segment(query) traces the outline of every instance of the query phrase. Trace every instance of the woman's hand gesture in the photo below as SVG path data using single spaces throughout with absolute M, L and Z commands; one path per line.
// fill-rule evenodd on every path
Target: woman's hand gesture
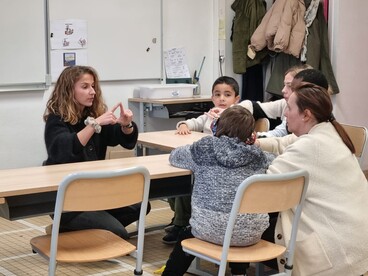
M 121 102 L 117 104 L 113 107 L 113 108 L 107 111 L 103 114 L 100 117 L 96 118 L 97 123 L 101 125 L 115 124 L 118 123 L 122 126 L 126 126 L 130 124 L 131 123 L 133 118 L 133 114 L 131 110 L 129 109 L 124 109 L 124 108 Z M 120 113 L 118 118 L 114 113 L 116 113 L 115 112 L 119 107 L 120 109 Z

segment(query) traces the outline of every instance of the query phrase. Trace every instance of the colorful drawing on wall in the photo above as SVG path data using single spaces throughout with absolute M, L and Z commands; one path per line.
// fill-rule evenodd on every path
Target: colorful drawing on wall
M 76 65 L 76 54 L 75 52 L 71 53 L 72 52 L 65 52 L 67 53 L 63 53 L 63 62 L 64 66 L 72 66 Z

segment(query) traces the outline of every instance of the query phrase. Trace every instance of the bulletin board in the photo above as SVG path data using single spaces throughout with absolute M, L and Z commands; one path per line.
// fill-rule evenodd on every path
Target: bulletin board
M 74 19 L 87 21 L 88 46 L 86 47 L 88 65 L 94 67 L 97 71 L 101 80 L 109 81 L 120 80 L 155 79 L 162 79 L 162 15 L 162 0 L 49 0 L 49 20 L 59 20 Z M 56 76 L 52 76 L 54 80 Z
M 46 85 L 47 71 L 46 19 L 46 8 L 45 6 L 46 0 L 0 0 L 0 59 L 1 63 L 0 68 L 0 91 L 44 89 Z

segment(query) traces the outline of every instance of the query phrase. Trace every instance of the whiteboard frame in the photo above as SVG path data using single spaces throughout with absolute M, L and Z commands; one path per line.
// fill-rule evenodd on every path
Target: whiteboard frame
M 33 10 L 39 13 L 30 13 L 29 9 L 20 3 L 13 3 L 13 4 L 22 6 L 17 9 L 18 14 L 16 16 L 13 14 L 7 14 L 10 16 L 18 19 L 24 15 L 18 13 L 20 12 L 24 12 L 28 15 L 33 15 L 38 18 L 40 13 L 43 13 L 43 17 L 42 26 L 35 26 L 28 24 L 22 24 L 18 34 L 18 32 L 11 20 L 7 26 L 9 29 L 8 36 L 5 38 L 15 39 L 15 34 L 19 41 L 12 40 L 15 45 L 18 45 L 18 49 L 25 44 L 28 50 L 19 55 L 15 51 L 15 55 L 10 55 L 11 60 L 3 60 L 4 65 L 10 74 L 17 74 L 20 80 L 19 82 L 15 82 L 13 76 L 9 77 L 9 81 L 5 79 L 0 80 L 0 92 L 35 91 L 39 90 L 42 91 L 47 90 L 51 84 L 51 78 L 48 65 L 49 61 L 47 35 L 48 37 L 48 13 L 47 4 L 48 0 L 39 0 L 44 12 L 40 12 L 37 8 L 38 6 L 28 0 L 25 2 L 34 6 Z M 37 52 L 40 44 L 31 44 L 20 40 L 25 38 L 20 35 L 28 32 L 32 34 L 34 29 L 38 29 L 40 27 L 42 28 L 44 48 L 42 46 L 43 53 Z M 32 56 L 33 58 L 28 65 L 24 59 L 24 56 Z M 35 76 L 27 77 L 23 77 L 25 70 L 26 73 L 30 72 Z M 41 66 L 36 66 L 36 64 L 41 60 L 42 64 Z M 43 71 L 39 74 L 37 70 L 43 67 Z M 30 44 L 34 47 L 29 48 Z M 37 39 L 33 40 L 38 43 Z M 38 37 L 41 33 L 37 33 Z M 22 47 L 20 50 L 24 50 Z
M 58 20 L 79 19 L 87 21 L 88 42 L 87 53 L 87 64 L 79 64 L 92 66 L 98 73 L 101 81 L 121 81 L 144 80 L 162 80 L 163 76 L 163 70 L 162 61 L 163 51 L 162 0 L 109 0 L 105 1 L 97 0 L 49 0 L 50 4 L 49 11 L 49 20 Z M 52 65 L 61 63 L 55 60 L 55 54 L 51 54 L 50 61 Z M 52 81 L 55 82 L 58 76 L 52 75 Z M 156 37 L 156 44 L 152 41 Z

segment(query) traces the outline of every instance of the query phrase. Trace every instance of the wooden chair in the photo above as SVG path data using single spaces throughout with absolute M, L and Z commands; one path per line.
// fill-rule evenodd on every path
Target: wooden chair
M 358 159 L 360 165 L 362 166 L 363 156 L 368 139 L 368 131 L 366 127 L 361 126 L 357 126 L 346 124 L 344 124 L 340 123 L 348 134 L 354 145 L 356 152 L 355 154 Z
M 286 262 L 285 265 L 285 272 L 277 275 L 292 275 L 293 259 L 298 226 L 304 200 L 308 185 L 309 176 L 305 169 L 293 172 L 280 174 L 265 175 L 267 174 L 252 176 L 243 181 L 238 188 L 228 222 L 223 245 L 218 245 L 194 238 L 187 239 L 182 241 L 182 246 L 184 251 L 199 258 L 215 263 L 219 265 L 218 275 L 225 275 L 227 262 L 244 262 L 248 263 L 252 262 L 256 263 L 273 259 L 284 254 Z M 267 213 L 284 211 L 295 207 L 295 214 L 293 219 L 291 236 L 287 247 L 279 245 L 263 240 L 251 246 L 245 247 L 230 247 L 230 241 L 237 214 L 242 213 Z
M 55 275 L 57 262 L 70 262 L 74 263 L 85 262 L 91 262 L 110 259 L 129 254 L 136 254 L 136 264 L 135 275 L 142 275 L 142 268 L 145 222 L 150 183 L 150 174 L 146 168 L 140 166 L 124 169 L 111 171 L 79 172 L 66 176 L 61 183 L 58 189 L 55 207 L 52 231 L 51 235 L 43 235 L 32 238 L 30 242 L 33 251 L 39 254 L 49 260 L 49 275 Z M 111 232 L 106 230 L 93 229 L 59 233 L 60 219 L 63 211 L 93 211 L 110 209 L 122 207 L 142 202 L 138 227 L 138 236 L 137 247 Z
M 255 131 L 258 132 L 265 132 L 269 131 L 270 125 L 270 123 L 268 119 L 266 118 L 260 118 L 255 121 Z
M 119 145 L 112 147 L 113 146 L 108 146 L 106 152 L 105 159 L 116 159 L 121 158 L 132 157 L 136 156 L 136 151 L 135 149 L 131 150 L 123 148 L 121 145 Z

